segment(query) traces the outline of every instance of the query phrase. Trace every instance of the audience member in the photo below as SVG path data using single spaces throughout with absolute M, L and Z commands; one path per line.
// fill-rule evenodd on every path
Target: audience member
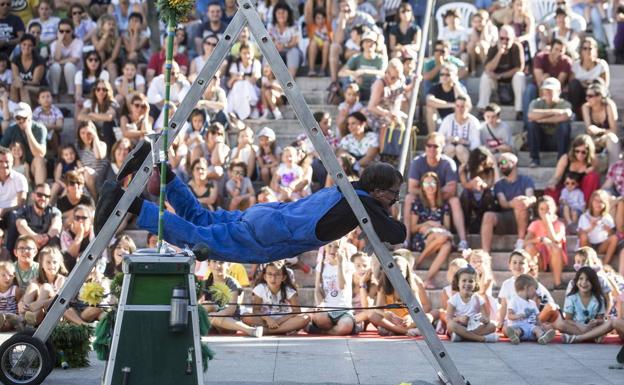
M 410 249 L 420 253 L 413 265 L 414 269 L 429 256 L 437 253 L 425 277 L 424 285 L 426 289 L 434 289 L 433 279 L 440 268 L 449 256 L 452 249 L 452 236 L 450 232 L 451 218 L 449 205 L 442 200 L 440 180 L 434 172 L 427 172 L 420 178 L 419 196 L 410 209 L 411 214 L 409 231 L 412 236 L 408 241 Z
M 90 120 L 80 122 L 77 131 L 77 136 L 78 152 L 79 158 L 85 168 L 87 177 L 84 180 L 89 181 L 92 177 L 97 190 L 102 183 L 107 174 L 108 162 L 106 158 L 107 150 L 107 145 L 99 137 L 95 125 Z M 97 200 L 97 193 L 92 192 L 93 198 Z
M 26 202 L 28 190 L 28 184 L 27 180 L 22 174 L 18 173 L 13 170 L 13 156 L 11 152 L 8 148 L 0 146 L 0 227 L 6 231 L 7 236 L 10 232 L 10 227 L 12 227 L 15 220 L 13 212 L 14 209 L 21 206 Z M 7 244 L 10 250 L 12 245 Z
M 440 82 L 440 72 L 442 69 L 443 64 L 447 64 L 454 65 L 458 70 L 458 77 L 461 79 L 468 75 L 468 69 L 464 62 L 455 56 L 450 55 L 450 47 L 448 42 L 441 40 L 436 40 L 434 47 L 434 56 L 423 63 L 423 94 L 428 94 L 430 89 L 436 84 Z
M 67 219 L 60 237 L 60 246 L 63 253 L 64 263 L 69 272 L 72 270 L 76 264 L 79 258 L 87 247 L 94 236 L 93 229 L 93 208 L 80 204 L 73 208 L 70 215 L 66 218 Z
M 82 173 L 77 170 L 70 170 L 65 173 L 64 177 L 66 189 L 65 190 L 65 195 L 61 196 L 56 203 L 56 206 L 63 215 L 65 220 L 77 206 L 86 206 L 95 209 L 95 202 L 89 195 L 84 194 L 85 179 Z
M 457 159 L 460 164 L 465 164 L 468 160 L 470 151 L 481 145 L 480 121 L 470 113 L 472 105 L 470 97 L 464 95 L 460 95 L 455 98 L 454 104 L 455 108 L 454 113 L 447 116 L 442 120 L 438 131 L 446 140 L 446 144 L 443 149 L 443 153 L 452 159 Z
M 39 271 L 39 263 L 34 261 L 35 258 L 38 252 L 38 244 L 37 239 L 29 235 L 21 235 L 15 242 L 15 247 L 13 251 L 16 258 L 15 264 L 15 278 L 20 289 L 25 290 L 31 281 L 35 280 Z
M 337 153 L 346 152 L 354 156 L 357 160 L 355 167 L 356 171 L 360 172 L 371 163 L 376 160 L 379 150 L 379 137 L 377 133 L 370 131 L 368 125 L 366 116 L 361 112 L 354 112 L 349 115 L 347 122 L 349 134 L 342 138 L 340 141 Z
M 571 126 L 570 120 L 573 116 L 572 107 L 570 103 L 560 97 L 561 93 L 561 84 L 558 79 L 552 77 L 544 80 L 541 85 L 542 97 L 536 99 L 531 102 L 528 108 L 528 138 L 531 161 L 529 167 L 538 167 L 540 164 L 540 151 L 549 151 L 556 150 L 558 157 L 562 156 L 568 151 L 570 142 Z
M 89 122 L 97 127 L 97 134 L 104 142 L 109 150 L 116 141 L 114 130 L 117 117 L 117 110 L 118 106 L 114 98 L 111 84 L 106 80 L 98 79 L 92 87 L 89 98 L 85 100 L 82 109 L 77 117 L 79 124 Z
M 378 52 L 379 46 L 378 39 L 381 39 L 375 31 L 366 31 L 362 36 L 361 42 L 362 52 L 351 57 L 341 69 L 338 75 L 342 78 L 349 78 L 349 80 L 357 83 L 360 88 L 360 94 L 361 100 L 365 101 L 369 100 L 372 85 L 376 79 L 383 76 L 388 64 L 386 55 Z
M 61 144 L 61 137 L 65 122 L 63 113 L 57 105 L 53 104 L 53 99 L 50 90 L 46 88 L 41 88 L 37 94 L 37 100 L 39 105 L 33 110 L 33 120 L 44 124 L 48 132 L 48 136 L 46 152 L 46 158 L 49 164 L 54 164 L 59 156 Z
M 552 178 L 549 181 L 545 190 L 545 194 L 550 195 L 557 203 L 563 186 L 564 179 L 568 173 L 575 173 L 579 175 L 580 179 L 580 188 L 583 192 L 585 201 L 588 202 L 590 196 L 600 185 L 600 175 L 595 170 L 595 160 L 596 156 L 595 149 L 593 142 L 589 136 L 584 134 L 578 136 L 572 141 L 569 152 L 561 156 L 558 161 Z
M 597 190 L 592 193 L 587 205 L 587 211 L 580 216 L 578 224 L 579 244 L 580 247 L 588 246 L 593 248 L 598 254 L 604 254 L 603 264 L 609 264 L 615 254 L 618 244 L 618 238 L 615 232 L 615 223 L 613 218 L 610 214 L 609 205 L 609 196 L 607 192 L 603 190 Z
M 59 245 L 59 236 L 62 229 L 62 213 L 55 207 L 50 205 L 50 187 L 44 183 L 42 184 L 37 184 L 34 190 L 31 194 L 31 203 L 16 211 L 16 219 L 15 224 L 17 232 L 20 236 L 25 235 L 31 236 L 35 239 L 38 248 L 48 245 L 53 246 Z
M 501 120 L 501 107 L 491 102 L 490 104 L 486 105 L 483 111 L 484 121 L 481 125 L 480 131 L 481 141 L 482 145 L 486 146 L 492 153 L 496 154 L 506 152 L 513 152 L 518 149 L 513 149 L 513 140 L 511 128 L 509 126 L 505 121 Z
M 572 64 L 569 82 L 568 91 L 570 101 L 573 107 L 573 111 L 577 114 L 578 121 L 582 118 L 581 111 L 581 107 L 585 101 L 585 96 L 589 86 L 595 82 L 601 82 L 607 90 L 609 88 L 610 80 L 609 66 L 606 61 L 598 57 L 598 46 L 597 41 L 590 37 L 586 37 L 583 41 L 580 50 L 580 59 L 576 61 Z
M 417 157 L 411 162 L 409 170 L 408 193 L 405 198 L 404 209 L 404 222 L 408 230 L 407 235 L 410 240 L 410 235 L 409 228 L 411 224 L 411 208 L 419 192 L 420 180 L 424 174 L 431 171 L 435 173 L 439 179 L 441 192 L 443 201 L 450 205 L 452 217 L 452 222 L 459 236 L 460 241 L 457 248 L 461 251 L 468 248 L 464 223 L 464 218 L 459 198 L 457 196 L 457 184 L 458 176 L 455 162 L 447 156 L 442 154 L 442 150 L 444 146 L 445 140 L 444 136 L 439 133 L 435 132 L 429 134 L 426 139 L 425 148 L 425 153 Z
M 208 176 L 209 166 L 208 161 L 204 158 L 196 158 L 190 166 L 190 179 L 188 184 L 192 192 L 203 207 L 214 210 L 218 197 L 218 189 L 214 181 L 210 180 Z
M 618 135 L 619 130 L 617 125 L 618 115 L 618 110 L 616 104 L 608 95 L 607 89 L 602 84 L 596 83 L 588 86 L 585 96 L 586 102 L 581 106 L 582 116 L 587 133 L 591 136 L 598 153 L 606 150 L 607 154 L 608 165 L 610 166 L 616 163 L 619 159 L 621 148 L 621 144 Z
M 93 50 L 85 53 L 83 62 L 82 69 L 77 72 L 74 78 L 75 94 L 76 105 L 80 108 L 84 107 L 85 97 L 89 97 L 92 93 L 93 88 L 98 80 L 102 80 L 111 81 L 108 71 L 103 67 L 101 58 L 97 51 Z
M 487 56 L 484 61 L 484 71 L 480 78 L 479 97 L 477 108 L 483 110 L 490 101 L 491 92 L 495 89 L 498 89 L 500 99 L 504 88 L 500 87 L 511 87 L 513 94 L 513 100 L 514 108 L 518 120 L 522 115 L 522 98 L 525 87 L 525 77 L 524 72 L 525 62 L 521 44 L 515 40 L 515 33 L 512 26 L 507 25 L 500 28 L 498 44 L 489 48 L 487 52 Z
M 566 44 L 566 51 L 572 59 L 578 59 L 580 39 L 578 33 L 572 27 L 570 13 L 565 7 L 559 7 L 555 9 L 554 18 L 554 25 L 547 31 L 540 33 L 540 29 L 538 26 L 538 34 L 540 43 L 539 46 L 542 49 L 551 45 L 555 39 L 559 39 Z
M 481 247 L 487 252 L 491 251 L 493 234 L 518 234 L 514 249 L 523 249 L 526 230 L 529 223 L 529 209 L 536 201 L 534 194 L 535 184 L 529 176 L 518 174 L 518 159 L 513 153 L 504 153 L 499 156 L 498 167 L 503 177 L 495 183 L 494 189 L 501 211 L 489 211 L 484 214 L 481 226 Z
M 396 58 L 390 60 L 384 75 L 373 82 L 370 93 L 370 99 L 367 108 L 369 124 L 373 131 L 380 133 L 380 136 L 384 136 L 384 130 L 394 127 L 404 127 L 406 115 L 401 110 L 401 106 L 404 96 L 405 79 L 403 75 L 403 65 L 400 59 Z
M 16 142 L 21 144 L 25 152 L 25 159 L 31 167 L 35 184 L 45 183 L 47 172 L 45 158 L 46 152 L 47 130 L 43 124 L 33 121 L 31 108 L 27 103 L 19 102 L 14 113 L 16 123 L 8 127 L 0 141 L 0 146 L 8 147 L 11 143 Z
M 457 67 L 451 64 L 444 63 L 439 73 L 440 82 L 430 88 L 426 98 L 426 121 L 427 129 L 429 133 L 435 132 L 440 121 L 453 113 L 455 108 L 455 101 L 458 96 L 467 94 L 465 88 L 459 83 Z
M 388 46 L 391 57 L 397 57 L 403 50 L 409 50 L 411 54 L 417 54 L 421 47 L 422 32 L 419 26 L 416 22 L 412 7 L 408 2 L 402 2 L 398 9 L 396 16 L 396 23 L 388 30 Z
M 63 77 L 66 87 L 67 95 L 73 97 L 75 93 L 74 79 L 80 65 L 83 47 L 83 41 L 78 38 L 74 35 L 74 28 L 71 21 L 67 19 L 59 21 L 57 37 L 50 45 L 51 57 L 51 61 L 48 71 L 48 80 L 50 84 L 53 96 L 58 98 L 61 85 L 61 78 Z
M 0 54 L 4 54 L 8 57 L 18 43 L 25 30 L 24 22 L 22 18 L 11 13 L 11 1 L 5 0 L 0 3 L 0 30 L 4 31 L 0 37 Z M 29 16 L 28 20 L 30 20 Z
M 460 166 L 458 172 L 459 180 L 463 188 L 460 199 L 466 227 L 471 233 L 477 233 L 481 226 L 483 215 L 489 211 L 495 211 L 498 207 L 497 199 L 494 190 L 494 185 L 498 175 L 498 171 L 496 167 L 496 161 L 492 153 L 485 146 L 480 146 L 469 152 L 468 161 Z
M 29 34 L 25 34 L 20 39 L 20 54 L 15 56 L 11 64 L 12 73 L 13 73 L 11 84 L 11 98 L 16 101 L 19 100 L 28 104 L 32 104 L 31 94 L 36 94 L 40 89 L 44 80 L 45 70 L 45 62 L 34 50 L 36 43 L 35 37 Z
M 567 85 L 572 69 L 572 61 L 570 57 L 566 55 L 566 47 L 564 42 L 559 39 L 554 39 L 550 46 L 549 50 L 538 53 L 533 59 L 533 82 L 527 82 L 523 98 L 523 108 L 525 112 L 525 124 L 528 122 L 527 117 L 528 111 L 531 101 L 538 97 L 538 89 L 541 90 L 544 81 L 548 78 L 556 78 L 560 84 L 560 89 L 567 89 Z

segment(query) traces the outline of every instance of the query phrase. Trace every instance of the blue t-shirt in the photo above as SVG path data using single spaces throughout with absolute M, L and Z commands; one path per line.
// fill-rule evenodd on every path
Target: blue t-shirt
M 445 155 L 441 155 L 440 160 L 437 165 L 433 167 L 428 164 L 426 160 L 426 156 L 423 154 L 412 160 L 409 171 L 409 178 L 412 179 L 420 180 L 423 175 L 428 172 L 435 172 L 439 179 L 442 188 L 450 182 L 458 181 L 457 169 L 456 164 L 452 159 Z
M 579 293 L 574 293 L 576 294 L 566 296 L 563 309 L 564 313 L 574 314 L 573 321 L 581 323 L 587 323 L 591 320 L 596 318 L 597 315 L 606 313 L 605 312 L 604 302 L 599 303 L 596 297 L 592 296 L 586 308 L 582 302 Z
M 534 189 L 535 187 L 533 180 L 529 177 L 524 175 L 518 175 L 517 181 L 513 182 L 509 182 L 507 179 L 503 178 L 496 182 L 494 187 L 494 191 L 497 196 L 501 192 L 509 202 L 516 197 L 523 195 L 526 195 L 526 190 L 530 188 L 530 189 Z

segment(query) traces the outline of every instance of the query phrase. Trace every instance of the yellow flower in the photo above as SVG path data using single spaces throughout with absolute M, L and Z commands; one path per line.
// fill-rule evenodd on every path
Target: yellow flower
M 99 283 L 95 282 L 89 282 L 84 284 L 80 291 L 79 295 L 79 299 L 84 302 L 91 306 L 96 306 L 103 300 L 104 296 L 104 289 Z
M 213 301 L 217 303 L 222 307 L 226 306 L 229 302 L 231 297 L 231 291 L 229 287 L 224 283 L 219 282 L 214 284 L 209 288 L 209 292 Z

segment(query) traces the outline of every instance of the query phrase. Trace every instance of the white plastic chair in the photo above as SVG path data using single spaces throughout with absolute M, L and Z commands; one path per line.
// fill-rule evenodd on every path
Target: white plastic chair
M 556 9 L 556 0 L 534 0 L 531 2 L 533 15 L 534 16 L 535 22 L 539 24 L 546 16 L 552 14 Z
M 441 31 L 444 26 L 444 14 L 450 9 L 456 9 L 459 14 L 460 20 L 461 25 L 467 28 L 470 28 L 470 23 L 472 15 L 477 12 L 477 8 L 473 5 L 469 3 L 461 2 L 455 2 L 449 3 L 443 5 L 438 8 L 435 14 L 437 25 L 438 32 Z

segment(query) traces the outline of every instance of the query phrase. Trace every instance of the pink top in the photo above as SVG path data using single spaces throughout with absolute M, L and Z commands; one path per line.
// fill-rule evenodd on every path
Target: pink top
M 528 227 L 527 231 L 533 233 L 537 237 L 548 237 L 548 232 L 542 220 L 534 220 Z M 561 221 L 557 220 L 553 224 L 555 235 L 563 241 L 565 241 L 565 225 Z

